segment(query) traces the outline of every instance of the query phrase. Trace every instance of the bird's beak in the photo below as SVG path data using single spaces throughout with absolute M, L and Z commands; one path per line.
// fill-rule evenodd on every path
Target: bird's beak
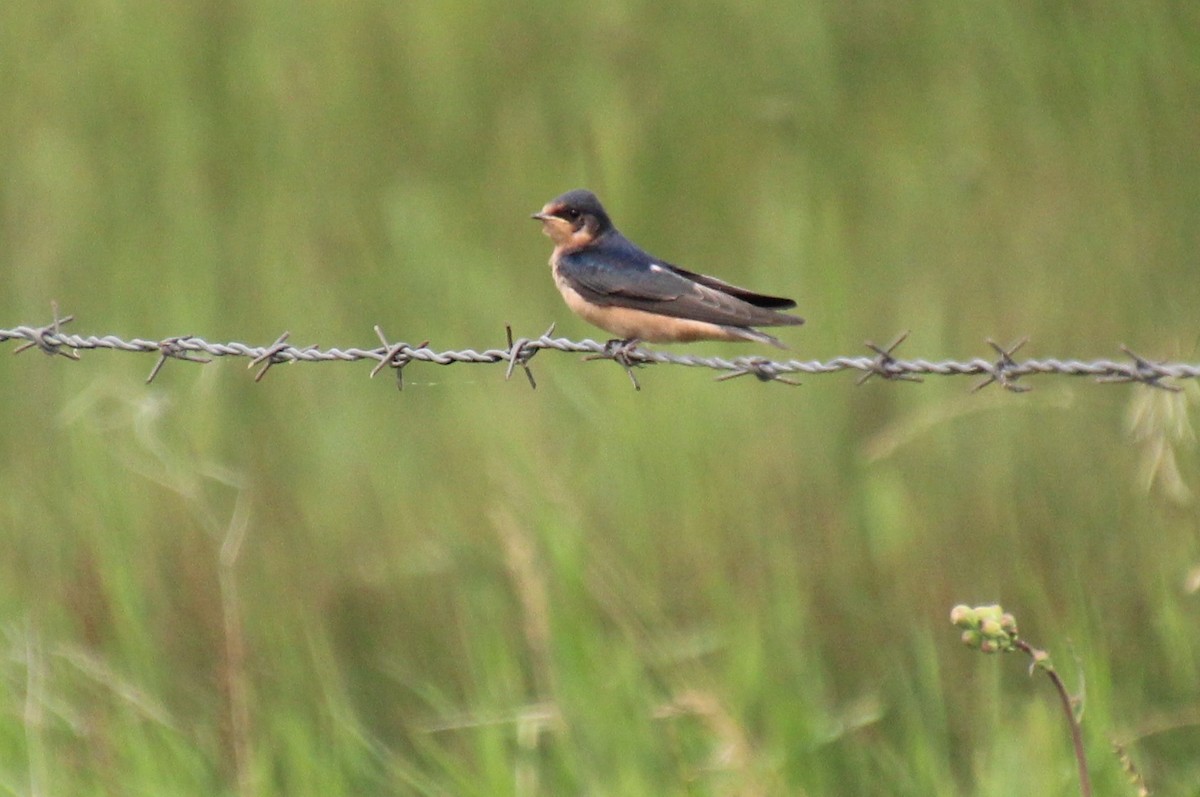
M 532 214 L 531 217 L 533 219 L 545 222 L 554 217 L 543 211 L 539 211 L 539 212 Z

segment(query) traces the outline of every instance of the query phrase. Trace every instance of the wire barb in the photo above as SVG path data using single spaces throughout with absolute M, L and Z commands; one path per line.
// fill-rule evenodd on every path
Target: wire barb
M 505 328 L 508 343 L 509 363 L 505 375 L 506 382 L 510 379 L 515 366 L 519 365 L 523 368 L 532 390 L 537 388 L 536 381 L 527 363 L 542 349 L 528 338 L 520 338 L 514 341 L 511 325 L 506 324 Z M 542 336 L 543 339 L 548 339 L 556 328 L 553 322 Z
M 1001 346 L 989 337 L 986 341 L 1000 356 L 999 360 L 993 365 L 989 376 L 983 381 L 974 387 L 971 392 L 977 392 L 994 383 L 998 383 L 1003 388 L 1015 393 L 1029 392 L 1030 386 L 1016 384 L 1016 380 L 1020 375 L 1020 367 L 1012 356 L 1028 342 L 1030 338 L 1026 337 L 1006 348 Z
M 285 344 L 291 332 L 286 331 L 278 337 L 274 343 L 257 356 L 253 358 L 247 367 L 249 369 L 261 364 L 261 368 L 253 378 L 256 383 L 262 380 L 271 366 L 287 360 L 278 356 L 289 347 Z M 316 347 L 308 347 L 311 349 Z
M 742 359 L 739 367 L 735 370 L 715 378 L 714 381 L 722 382 L 741 377 L 751 375 L 761 382 L 777 381 L 792 386 L 801 386 L 802 383 L 798 380 L 789 379 L 783 376 L 775 369 L 774 364 L 768 358 L 762 357 Z
M 906 331 L 897 336 L 887 347 L 881 347 L 870 341 L 865 341 L 865 346 L 878 354 L 868 366 L 868 370 L 856 381 L 856 385 L 862 385 L 873 376 L 878 375 L 887 380 L 922 382 L 922 377 L 904 370 L 898 365 L 898 361 L 891 355 L 909 336 L 911 331 Z
M 424 341 L 414 348 L 405 343 L 390 344 L 380 325 L 374 325 L 374 329 L 384 348 L 379 364 L 374 367 L 370 373 L 370 377 L 374 378 L 384 367 L 391 367 L 395 369 L 396 377 L 396 386 L 399 391 L 403 391 L 403 368 L 413 360 L 412 351 L 424 349 L 429 345 L 429 340 Z
M 183 343 L 192 339 L 194 335 L 183 335 L 164 339 L 158 343 L 160 356 L 146 380 L 146 384 L 152 383 L 169 358 L 204 364 L 212 362 L 212 358 L 193 356 L 189 350 L 183 347 Z
M 1175 392 L 1179 392 L 1181 388 L 1177 386 L 1160 382 L 1163 378 L 1169 375 L 1162 370 L 1163 364 L 1150 361 L 1137 354 L 1124 344 L 1118 348 L 1134 360 L 1134 368 L 1123 373 L 1116 373 L 1097 377 L 1096 381 L 1100 383 L 1121 383 L 1138 382 L 1154 388 Z
M 63 338 L 61 326 L 75 320 L 74 314 L 59 318 L 57 302 L 51 301 L 53 320 L 51 324 L 30 329 L 29 342 L 14 349 L 13 354 L 19 354 L 35 346 L 50 356 L 57 354 L 76 361 L 81 360 L 78 352 L 73 349 L 69 351 L 63 349 Z

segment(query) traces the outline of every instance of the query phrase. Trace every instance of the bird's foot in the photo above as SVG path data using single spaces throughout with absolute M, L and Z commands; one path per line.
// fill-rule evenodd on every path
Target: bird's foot
M 605 356 L 618 362 L 628 368 L 644 364 L 634 359 L 633 355 L 642 341 L 636 337 L 627 339 L 610 339 L 605 344 Z
M 627 339 L 610 339 L 605 344 L 603 353 L 590 356 L 584 359 L 612 359 L 624 367 L 635 389 L 640 391 L 640 387 L 632 368 L 643 366 L 645 362 L 634 357 L 637 347 L 641 342 L 637 337 Z

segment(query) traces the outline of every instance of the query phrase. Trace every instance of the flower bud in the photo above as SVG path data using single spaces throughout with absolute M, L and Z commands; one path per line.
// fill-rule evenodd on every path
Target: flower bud
M 996 603 L 992 605 L 981 606 L 975 607 L 975 612 L 982 622 L 982 620 L 992 619 L 999 622 L 1004 614 L 1002 607 Z
M 972 627 L 975 623 L 975 614 L 972 609 L 964 604 L 959 604 L 952 608 L 950 615 L 950 619 L 953 625 L 961 627 Z

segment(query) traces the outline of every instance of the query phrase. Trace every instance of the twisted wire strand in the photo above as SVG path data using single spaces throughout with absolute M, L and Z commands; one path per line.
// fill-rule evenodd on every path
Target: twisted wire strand
M 589 355 L 586 359 L 609 359 L 622 365 L 638 388 L 633 368 L 654 364 L 704 368 L 724 373 L 717 380 L 749 375 L 763 381 L 793 382 L 785 377 L 796 374 L 817 375 L 851 371 L 860 372 L 860 383 L 875 376 L 890 380 L 917 381 L 930 376 L 985 376 L 975 389 L 994 383 L 1017 393 L 1029 389 L 1020 378 L 1052 374 L 1091 377 L 1100 382 L 1135 382 L 1170 390 L 1179 388 L 1161 380 L 1200 378 L 1200 364 L 1150 361 L 1121 346 L 1128 360 L 1035 359 L 1015 360 L 1012 355 L 1027 341 L 1006 348 L 988 340 L 996 356 L 991 359 L 948 360 L 900 359 L 892 353 L 905 340 L 907 332 L 885 347 L 866 343 L 874 355 L 840 356 L 827 360 L 772 360 L 761 356 L 710 357 L 603 343 L 590 339 L 576 341 L 552 335 L 553 326 L 539 337 L 514 339 L 509 328 L 507 346 L 477 350 L 472 348 L 436 350 L 423 343 L 390 342 L 379 327 L 374 327 L 382 345 L 372 348 L 341 348 L 299 347 L 288 344 L 286 331 L 271 345 L 259 346 L 238 342 L 214 343 L 192 335 L 175 336 L 159 340 L 68 334 L 61 329 L 74 318 L 67 315 L 46 326 L 20 326 L 0 330 L 0 342 L 21 341 L 14 354 L 36 347 L 47 354 L 79 359 L 80 351 L 101 350 L 157 354 L 158 359 L 147 381 L 152 381 L 169 359 L 206 363 L 221 357 L 249 358 L 251 367 L 260 366 L 255 380 L 261 380 L 272 365 L 291 362 L 375 361 L 372 377 L 385 367 L 396 369 L 399 386 L 403 368 L 415 361 L 439 365 L 507 363 L 506 379 L 518 365 L 524 369 L 532 386 L 537 387 L 528 364 L 535 354 L 548 350 Z

